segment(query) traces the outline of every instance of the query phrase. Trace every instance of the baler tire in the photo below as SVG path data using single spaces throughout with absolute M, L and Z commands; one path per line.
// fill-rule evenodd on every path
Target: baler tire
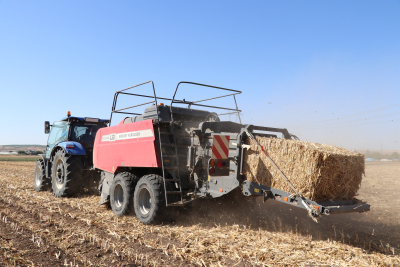
M 162 177 L 154 174 L 149 174 L 151 175 L 146 175 L 140 178 L 135 188 L 134 197 L 134 208 L 136 216 L 140 222 L 147 225 L 157 223 L 162 220 L 165 213 L 165 204 L 164 187 Z
M 58 197 L 72 196 L 80 191 L 82 186 L 82 174 L 83 164 L 80 158 L 75 156 L 67 156 L 63 150 L 58 150 L 55 155 L 52 166 L 52 184 L 53 194 Z
M 119 217 L 123 216 L 130 213 L 133 213 L 133 197 L 135 185 L 138 179 L 134 174 L 127 172 L 121 172 L 116 175 L 113 180 L 112 184 L 110 188 L 110 205 L 114 213 Z
M 44 161 L 42 159 L 38 159 L 36 163 L 34 173 L 34 188 L 37 192 L 44 191 L 51 189 L 51 185 L 50 180 L 46 178 L 45 173 Z

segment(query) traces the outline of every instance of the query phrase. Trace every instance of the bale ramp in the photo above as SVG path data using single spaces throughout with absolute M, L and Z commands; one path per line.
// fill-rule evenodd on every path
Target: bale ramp
M 255 136 L 256 139 L 266 152 L 294 186 L 301 195 L 314 201 L 353 199 L 356 195 L 361 183 L 364 172 L 364 155 L 350 151 L 339 147 L 302 141 Z M 247 180 L 288 192 L 292 192 L 289 186 L 256 145 L 254 141 L 248 138 L 247 143 L 252 147 L 244 151 L 244 158 L 243 173 Z

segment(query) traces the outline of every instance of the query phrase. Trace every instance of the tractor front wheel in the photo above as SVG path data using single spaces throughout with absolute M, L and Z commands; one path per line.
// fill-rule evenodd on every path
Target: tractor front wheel
M 80 186 L 82 182 L 82 175 L 83 163 L 79 157 L 71 156 L 67 156 L 63 150 L 58 150 L 55 155 L 52 166 L 52 184 L 53 194 L 58 197 L 71 196 L 75 194 L 80 190 Z
M 128 213 L 133 211 L 133 195 L 135 183 L 137 182 L 137 177 L 131 173 L 125 172 L 121 172 L 116 175 L 113 180 L 112 184 L 110 188 L 110 204 L 113 211 L 116 215 L 120 217 Z
M 144 224 L 152 224 L 157 222 L 161 219 L 164 214 L 165 208 L 163 181 L 161 176 L 153 174 L 149 174 L 142 177 L 137 184 L 135 189 L 134 196 L 134 206 L 136 217 Z
M 45 173 L 44 161 L 41 159 L 36 162 L 34 173 L 34 188 L 37 192 L 41 191 L 45 191 L 50 189 L 51 188 L 50 183 L 50 181 L 46 178 Z

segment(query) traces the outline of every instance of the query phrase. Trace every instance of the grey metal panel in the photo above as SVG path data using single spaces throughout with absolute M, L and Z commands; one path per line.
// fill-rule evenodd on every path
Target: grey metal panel
M 205 131 L 208 129 L 217 133 L 226 132 L 235 132 L 239 133 L 244 126 L 244 125 L 228 121 L 222 121 L 218 122 L 203 122 L 199 124 L 199 127 L 201 131 L 203 134 L 207 132 Z
M 136 122 L 141 121 L 143 120 L 143 116 L 141 115 L 137 115 L 139 116 L 129 117 L 124 120 L 124 124 L 126 124 Z
M 351 205 L 333 206 L 327 206 L 326 209 L 327 207 L 330 211 L 330 214 L 335 214 L 350 213 L 357 212 L 362 213 L 360 212 L 370 211 L 370 205 L 365 203 L 362 203 L 358 204 Z
M 109 195 L 110 195 L 110 192 L 109 192 L 112 182 L 114 178 L 114 174 L 104 171 L 105 175 L 105 178 L 103 182 L 102 191 L 102 195 L 103 193 Z
M 231 158 L 232 158 L 237 155 L 236 149 L 235 151 L 231 150 L 230 149 L 228 157 Z
M 102 187 L 101 198 L 99 202 L 99 205 L 106 203 L 108 201 L 110 193 L 110 189 L 114 176 L 114 174 L 103 171 L 104 175 L 105 173 L 105 178 L 102 182 Z
M 148 107 L 145 110 L 145 111 L 142 116 L 143 116 L 143 120 L 156 119 L 158 119 L 157 112 L 157 107 L 154 105 L 152 105 Z
M 283 191 L 267 186 L 252 182 L 247 180 L 243 182 L 243 194 L 246 196 L 250 196 L 255 195 L 264 196 L 264 200 L 270 198 L 277 201 L 297 207 L 305 209 L 310 209 L 308 206 L 310 205 L 319 206 L 321 214 L 325 214 L 329 215 L 329 210 L 315 202 L 308 199 L 297 196 L 293 196 L 290 193 Z M 315 214 L 313 210 L 313 214 Z
M 325 206 L 331 206 L 346 205 L 350 205 L 357 204 L 357 200 L 353 199 L 351 200 L 342 200 L 326 201 L 317 201 L 318 204 Z
M 209 189 L 206 191 L 213 197 L 219 197 L 228 193 L 233 190 L 239 186 L 239 182 L 234 175 L 229 175 L 231 176 L 214 176 L 209 178 L 210 180 L 208 183 Z M 219 192 L 221 188 L 223 192 Z
M 194 109 L 190 108 L 176 107 L 172 107 L 172 112 L 175 114 L 179 114 L 193 116 L 202 117 L 204 118 L 206 117 L 211 113 L 207 111 Z M 170 121 L 170 107 L 165 105 L 161 106 L 158 106 L 159 114 L 158 113 L 160 122 L 166 122 Z M 155 106 L 156 105 L 153 105 L 146 108 L 144 113 L 143 115 L 143 119 L 156 119 L 157 115 L 157 110 Z
M 236 170 L 237 168 L 237 164 L 232 160 L 230 160 L 230 165 L 229 166 L 230 170 Z
M 339 203 L 336 205 L 332 205 L 326 206 L 321 204 L 331 203 L 333 202 L 323 202 L 314 202 L 314 201 L 296 196 L 292 196 L 290 193 L 256 183 L 245 180 L 243 183 L 243 192 L 245 196 L 258 195 L 262 196 L 264 195 L 265 199 L 269 198 L 304 209 L 308 209 L 304 204 L 304 202 L 310 205 L 319 206 L 321 214 L 327 215 L 332 214 L 348 213 L 357 212 L 364 212 L 370 210 L 370 205 L 365 203 L 353 203 L 358 201 L 354 200 L 350 200 L 336 201 L 332 203 Z M 352 202 L 352 205 L 347 204 Z M 287 201 L 284 201 L 286 197 Z
M 174 114 L 182 114 L 186 115 L 202 117 L 206 117 L 211 114 L 210 112 L 202 110 L 194 109 L 190 108 L 176 107 L 173 106 L 171 109 Z M 168 107 L 170 106 L 165 106 Z
M 170 112 L 168 107 L 164 106 L 160 106 L 158 107 L 159 109 L 159 118 L 160 122 L 167 122 L 171 121 Z M 155 109 L 155 107 L 152 108 Z M 150 108 L 149 111 L 151 110 Z

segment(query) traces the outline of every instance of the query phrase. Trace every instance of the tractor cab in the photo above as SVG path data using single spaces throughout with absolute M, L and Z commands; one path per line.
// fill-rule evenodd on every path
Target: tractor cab
M 70 115 L 68 111 L 68 116 L 63 118 L 59 121 L 54 122 L 52 126 L 47 120 L 45 123 L 45 133 L 49 133 L 49 136 L 46 149 L 46 158 L 49 159 L 53 153 L 55 147 L 62 147 L 68 154 L 75 155 L 91 155 L 93 148 L 96 133 L 100 128 L 107 127 L 108 120 L 95 118 L 81 117 L 75 117 Z
M 40 154 L 41 158 L 37 160 L 34 173 L 34 189 L 39 192 L 45 190 L 52 190 L 54 195 L 58 197 L 69 196 L 76 194 L 84 189 L 90 191 L 96 184 L 99 179 L 98 172 L 93 171 L 93 147 L 95 138 L 97 131 L 101 128 L 107 127 L 109 120 L 95 118 L 81 117 L 73 117 L 68 110 L 67 117 L 55 122 L 51 126 L 49 121 L 45 121 L 45 134 L 49 134 L 46 150 L 46 154 Z

